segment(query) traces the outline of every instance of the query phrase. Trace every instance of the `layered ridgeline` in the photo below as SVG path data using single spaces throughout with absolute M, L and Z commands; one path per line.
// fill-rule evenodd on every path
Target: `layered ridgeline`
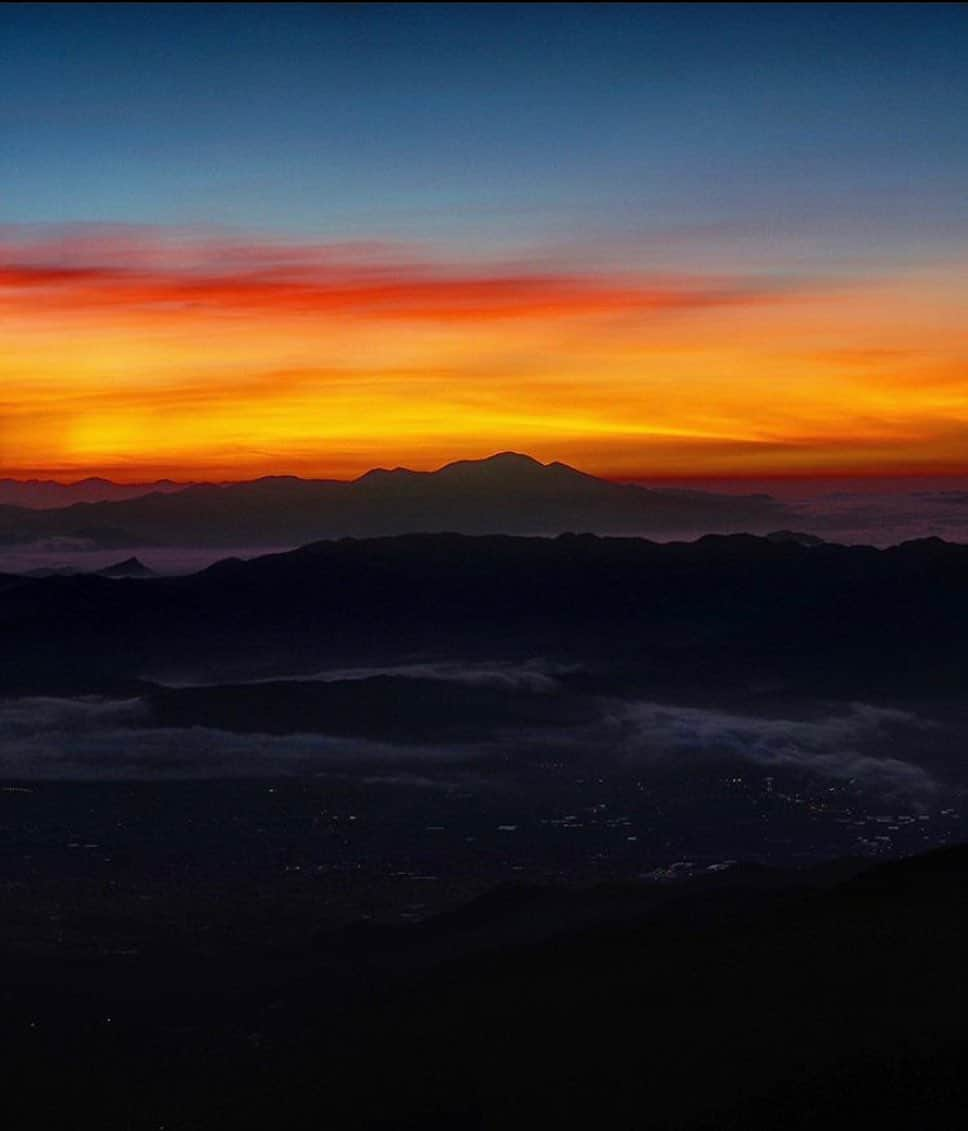
M 422 532 L 450 531 L 468 534 L 557 534 L 570 531 L 659 536 L 739 531 L 762 533 L 782 525 L 789 518 L 786 508 L 764 495 L 733 496 L 704 492 L 657 490 L 615 483 L 586 474 L 558 462 L 543 464 L 525 455 L 505 452 L 480 461 L 458 461 L 433 472 L 375 469 L 352 481 L 270 477 L 242 483 L 189 485 L 179 489 L 167 482 L 142 488 L 138 498 L 116 498 L 104 489 L 100 501 L 81 501 L 54 507 L 28 484 L 22 484 L 21 506 L 9 505 L 18 493 L 8 484 L 0 499 L 0 544 L 15 545 L 53 538 L 70 539 L 90 547 L 117 548 L 138 546 L 255 547 L 293 546 L 325 538 L 366 537 Z
M 763 687 L 858 697 L 962 694 L 968 632 L 968 547 L 928 539 L 887 549 L 803 544 L 793 537 L 707 536 L 694 542 L 667 543 L 583 535 L 537 538 L 430 534 L 318 542 L 297 550 L 244 561 L 229 559 L 187 577 L 119 578 L 100 576 L 0 577 L 0 632 L 5 642 L 0 689 L 30 692 L 129 678 L 236 678 L 314 671 L 325 665 L 409 663 L 429 657 L 543 658 L 610 672 L 609 692 L 627 670 L 636 688 L 709 690 Z
M 193 484 L 175 482 L 167 479 L 144 483 L 116 483 L 102 477 L 89 477 L 68 484 L 52 480 L 0 478 L 0 504 L 37 509 L 49 509 L 64 508 L 77 503 L 92 503 L 106 501 L 118 501 L 140 497 L 152 493 L 169 493 L 182 490 Z

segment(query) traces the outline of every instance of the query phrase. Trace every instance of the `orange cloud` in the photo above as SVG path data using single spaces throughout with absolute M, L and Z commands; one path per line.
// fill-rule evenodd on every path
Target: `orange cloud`
M 111 228 L 80 228 L 51 235 L 0 229 L 0 474 L 47 470 L 67 474 L 239 478 L 263 473 L 353 474 L 387 461 L 421 467 L 510 447 L 619 476 L 798 473 L 968 466 L 968 391 L 963 380 L 968 344 L 960 315 L 964 286 L 951 272 L 919 270 L 849 286 L 810 288 L 783 278 L 602 272 L 443 261 L 383 243 L 314 245 Z

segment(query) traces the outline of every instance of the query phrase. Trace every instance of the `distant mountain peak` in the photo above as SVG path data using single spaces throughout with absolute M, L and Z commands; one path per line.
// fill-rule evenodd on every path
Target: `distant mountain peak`
M 409 478 L 455 480 L 489 482 L 527 478 L 531 479 L 566 466 L 559 464 L 544 464 L 529 455 L 512 451 L 504 451 L 479 459 L 465 459 L 453 461 L 433 471 L 419 472 L 400 466 L 391 469 L 380 467 L 372 469 L 358 478 L 357 483 L 370 483 L 395 479 L 401 480 Z
M 540 483 L 558 477 L 559 471 L 555 465 L 545 464 L 528 455 L 510 451 L 504 451 L 479 460 L 459 460 L 446 465 L 433 474 L 440 479 L 476 483 L 498 484 L 502 483 L 513 484 Z
M 373 468 L 364 473 L 351 482 L 357 483 L 370 482 L 394 478 L 409 477 L 420 473 L 416 473 L 411 470 L 401 466 L 398 466 L 391 469 L 380 467 Z
M 136 557 L 136 555 L 97 571 L 99 576 L 108 577 L 124 577 L 129 578 L 154 576 L 154 572 Z
M 525 454 L 511 451 L 502 451 L 481 459 L 467 459 L 454 461 L 439 469 L 439 473 L 446 473 L 456 469 L 471 468 L 484 468 L 498 469 L 511 468 L 544 469 L 544 465 L 534 458 Z
M 565 531 L 590 531 L 627 536 L 774 529 L 791 516 L 788 509 L 770 499 L 700 493 L 666 493 L 598 478 L 558 461 L 546 463 L 518 451 L 504 450 L 482 459 L 458 460 L 432 471 L 376 468 L 352 481 L 273 476 L 245 482 L 186 486 L 175 492 L 99 502 L 99 506 L 81 511 L 70 506 L 39 511 L 0 507 L 0 542 L 25 543 L 59 537 L 85 538 L 101 548 L 156 546 L 294 546 L 332 537 L 368 537 L 419 532 L 454 531 L 470 534 L 559 534 Z
M 476 461 L 469 461 L 487 464 L 494 464 L 499 463 L 510 466 L 511 465 L 541 467 L 546 466 L 535 458 L 528 455 L 510 450 L 505 450 Z

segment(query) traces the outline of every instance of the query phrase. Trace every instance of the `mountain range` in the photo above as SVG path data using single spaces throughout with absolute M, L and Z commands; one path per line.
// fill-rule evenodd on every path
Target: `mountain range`
M 693 491 L 649 489 L 600 479 L 558 462 L 543 464 L 526 455 L 505 452 L 480 460 L 457 461 L 432 472 L 377 468 L 352 481 L 270 477 L 240 483 L 179 485 L 166 482 L 142 487 L 138 497 L 118 498 L 118 493 L 136 489 L 90 480 L 63 491 L 101 492 L 101 499 L 54 506 L 46 501 L 55 497 L 50 484 L 20 484 L 19 505 L 0 504 L 0 544 L 15 545 L 54 539 L 70 541 L 78 547 L 112 548 L 166 546 L 287 548 L 326 538 L 371 537 L 410 533 L 449 531 L 468 534 L 557 534 L 571 531 L 664 537 L 736 530 L 762 534 L 786 523 L 791 517 L 786 507 L 765 495 L 730 495 Z M 0 500 L 19 498 L 7 480 Z
M 226 559 L 193 576 L 124 578 L 84 575 L 33 579 L 0 575 L 0 628 L 4 642 L 0 689 L 43 692 L 59 687 L 82 690 L 133 677 L 260 678 L 362 664 L 408 663 L 424 657 L 540 657 L 614 673 L 628 670 L 638 690 L 792 687 L 846 697 L 960 694 L 968 633 L 968 547 L 927 539 L 884 550 L 742 535 L 708 535 L 694 542 L 653 543 L 644 539 L 565 535 L 555 538 L 431 534 L 318 542 L 297 550 L 248 560 Z
M 21 480 L 9 478 L 0 478 L 0 505 L 8 505 L 39 509 L 53 509 L 66 507 L 76 503 L 89 503 L 121 500 L 140 497 L 152 493 L 169 493 L 182 490 L 192 484 L 176 482 L 166 479 L 145 483 L 117 483 L 101 477 L 90 477 L 71 483 L 37 479 Z

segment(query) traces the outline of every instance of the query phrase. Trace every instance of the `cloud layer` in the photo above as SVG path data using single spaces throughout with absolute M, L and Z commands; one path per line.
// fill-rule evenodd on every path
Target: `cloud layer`
M 539 693 L 557 691 L 561 685 L 556 677 L 580 670 L 580 665 L 559 663 L 539 658 L 522 662 L 484 661 L 477 662 L 433 661 L 405 664 L 334 669 L 328 669 L 311 674 L 291 677 L 300 682 L 312 681 L 328 683 L 348 681 L 353 682 L 384 675 L 508 691 L 522 690 Z M 278 682 L 278 676 L 267 679 L 247 682 Z
M 940 732 L 940 725 L 905 711 L 857 703 L 805 719 L 759 717 L 703 708 L 635 701 L 601 700 L 586 724 L 512 728 L 479 741 L 403 743 L 317 734 L 270 735 L 235 733 L 201 726 L 164 728 L 154 725 L 143 700 L 30 698 L 0 702 L 0 775 L 12 779 L 258 777 L 339 771 L 367 776 L 377 767 L 427 775 L 446 767 L 492 766 L 496 782 L 505 773 L 551 758 L 617 773 L 641 772 L 650 768 L 687 773 L 693 768 L 737 760 L 778 772 L 792 770 L 881 792 L 921 796 L 932 794 L 938 784 L 932 770 L 917 759 L 918 744 L 928 732 Z M 538 695 L 549 692 L 541 675 L 527 688 Z M 960 743 L 959 735 L 951 733 L 952 749 Z
M 382 764 L 433 764 L 455 759 L 446 749 L 429 746 L 407 746 L 314 734 L 279 737 L 233 733 L 205 727 L 163 728 L 149 726 L 146 705 L 140 700 L 65 699 L 37 697 L 0 703 L 0 775 L 14 779 L 59 779 L 224 778 L 303 775 L 332 768 L 365 771 Z
M 622 760 L 637 763 L 727 756 L 743 759 L 764 767 L 796 769 L 839 780 L 853 780 L 874 788 L 921 792 L 933 789 L 933 778 L 924 768 L 893 753 L 910 745 L 911 734 L 934 725 L 912 713 L 854 702 L 846 711 L 806 720 L 749 716 L 705 709 L 639 702 L 617 704 L 602 726 L 614 734 L 614 753 Z M 900 733 L 907 743 L 895 742 Z
M 0 237 L 0 294 L 14 311 L 22 301 L 35 310 L 75 312 L 106 310 L 152 313 L 167 319 L 180 313 L 247 314 L 270 312 L 310 316 L 429 320 L 437 322 L 692 309 L 770 301 L 787 289 L 772 282 L 723 276 L 607 274 L 561 270 L 537 270 L 521 266 L 451 264 L 416 257 L 412 249 L 377 242 L 324 245 L 167 236 L 151 231 L 75 230 L 50 238 L 23 239 L 13 230 Z

